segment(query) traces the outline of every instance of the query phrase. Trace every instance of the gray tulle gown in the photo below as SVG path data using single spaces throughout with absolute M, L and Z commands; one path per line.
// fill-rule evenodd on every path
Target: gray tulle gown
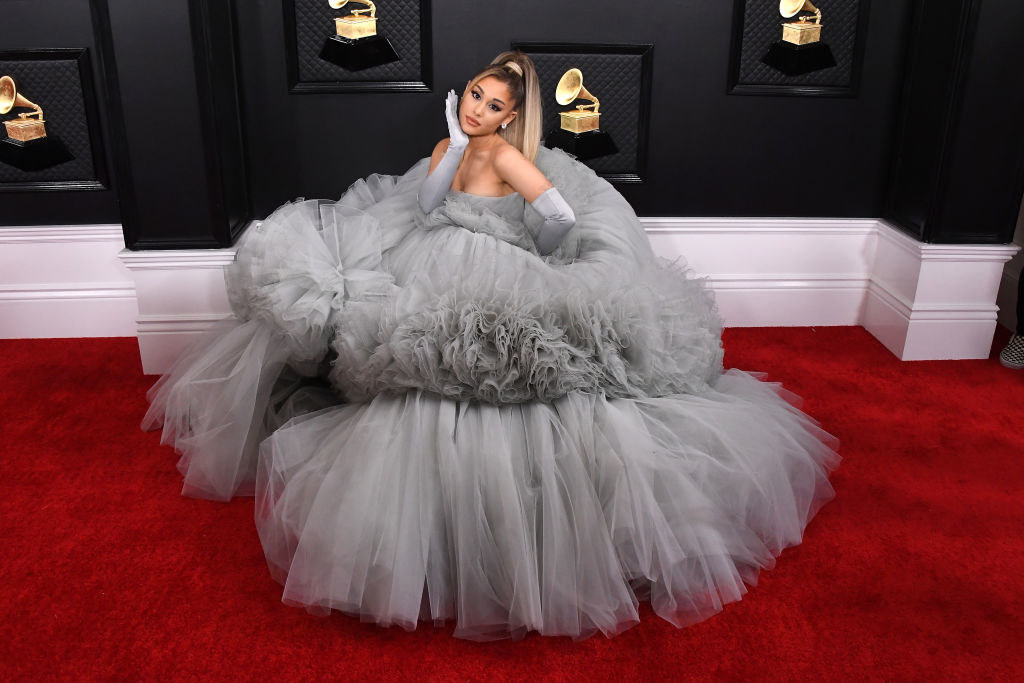
M 576 212 L 577 224 L 553 255 L 539 257 L 532 238 L 541 220 L 520 195 L 485 197 L 451 191 L 441 206 L 424 216 L 416 197 L 429 165 L 423 158 L 402 176 L 372 175 L 353 184 L 338 201 L 298 201 L 284 205 L 244 237 L 227 278 L 235 316 L 194 347 L 152 389 L 144 427 L 163 427 L 163 440 L 180 450 L 185 494 L 224 501 L 236 495 L 256 495 L 256 522 L 270 570 L 284 586 L 283 601 L 321 613 L 336 609 L 379 624 L 415 628 L 419 620 L 455 620 L 455 636 L 481 640 L 521 636 L 529 631 L 582 638 L 599 631 L 610 637 L 638 622 L 638 600 L 678 627 L 705 619 L 741 597 L 784 548 L 800 542 L 807 522 L 834 493 L 826 476 L 837 464 L 836 441 L 796 407 L 784 389 L 737 370 L 722 371 L 721 325 L 708 290 L 676 264 L 655 256 L 632 209 L 611 185 L 561 151 L 542 148 L 536 162 Z

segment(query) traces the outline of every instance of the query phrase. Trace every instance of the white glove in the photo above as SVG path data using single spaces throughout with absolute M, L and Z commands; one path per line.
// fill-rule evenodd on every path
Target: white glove
M 469 137 L 463 130 L 459 121 L 458 106 L 459 108 L 459 99 L 454 90 L 449 90 L 446 100 L 445 113 L 449 134 L 449 148 L 454 147 L 463 151 L 469 143 Z
M 548 255 L 555 250 L 566 235 L 575 224 L 576 219 L 574 213 L 557 188 L 551 187 L 536 198 L 530 205 L 545 219 L 539 230 L 535 241 L 538 251 L 542 255 Z
M 419 191 L 418 197 L 419 205 L 424 212 L 428 213 L 441 204 L 450 187 L 470 138 L 462 129 L 458 117 L 458 97 L 454 90 L 450 90 L 446 98 L 445 115 L 449 131 L 449 147 L 437 165 L 424 181 Z

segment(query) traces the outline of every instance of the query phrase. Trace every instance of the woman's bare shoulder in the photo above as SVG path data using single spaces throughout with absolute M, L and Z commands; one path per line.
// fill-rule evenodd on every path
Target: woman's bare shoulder
M 504 161 L 508 161 L 515 162 L 520 160 L 527 160 L 519 149 L 504 139 L 501 139 L 501 142 L 492 149 L 492 158 L 496 160 L 500 159 Z
M 544 191 L 550 188 L 552 184 L 540 170 L 518 149 L 512 145 L 508 144 L 496 149 L 492 162 L 494 168 L 502 180 L 531 202 Z
M 445 137 L 438 142 L 435 146 L 432 151 L 432 155 L 445 152 L 447 149 L 451 138 Z

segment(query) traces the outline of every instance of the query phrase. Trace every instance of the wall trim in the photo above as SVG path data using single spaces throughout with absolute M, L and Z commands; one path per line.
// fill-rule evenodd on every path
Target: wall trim
M 1016 245 L 923 245 L 881 219 L 640 218 L 657 254 L 680 259 L 695 277 L 705 278 L 727 326 L 766 326 L 863 325 L 901 359 L 988 357 L 996 323 L 1007 318 L 1024 257 L 1011 258 L 1020 248 Z M 0 337 L 132 335 L 138 337 L 145 372 L 162 372 L 191 341 L 231 314 L 222 271 L 235 260 L 236 248 L 135 251 L 125 250 L 120 225 L 20 226 L 0 230 Z
M 5 226 L 0 229 L 0 244 L 51 242 L 72 242 L 122 240 L 123 245 L 122 227 L 117 224 L 100 224 L 96 225 L 31 226 Z
M 136 334 L 135 323 L 137 294 L 134 280 L 117 258 L 124 245 L 121 225 L 101 224 L 96 225 L 14 226 L 0 228 L 0 338 L 82 337 L 127 336 Z
M 920 243 L 884 221 L 878 221 L 878 237 L 875 257 L 860 323 L 901 360 L 982 359 L 989 357 L 999 314 L 998 298 L 1005 264 L 1019 251 L 1018 245 L 936 245 Z
M 1018 248 L 1014 245 L 923 245 L 886 222 L 878 219 L 652 217 L 639 219 L 656 252 L 668 258 L 678 258 L 713 291 L 726 326 L 864 325 L 901 359 L 987 357 L 998 312 L 995 296 L 1003 264 Z M 230 314 L 220 270 L 234 259 L 235 249 L 122 252 L 122 260 L 135 277 L 139 287 L 140 311 L 136 326 L 146 372 L 161 372 L 188 343 Z M 181 292 L 184 287 L 193 293 L 177 303 L 168 299 L 168 292 Z M 202 299 L 210 303 L 204 308 L 195 306 Z
M 221 249 L 132 251 L 124 250 L 118 255 L 122 262 L 130 271 L 159 270 L 169 270 L 222 269 L 234 262 L 236 251 L 235 247 Z
M 874 219 L 765 218 L 649 217 L 640 217 L 639 220 L 648 234 L 670 233 L 691 234 L 779 233 L 804 235 L 811 234 L 825 234 L 829 235 L 846 234 L 864 235 L 876 233 L 878 220 Z

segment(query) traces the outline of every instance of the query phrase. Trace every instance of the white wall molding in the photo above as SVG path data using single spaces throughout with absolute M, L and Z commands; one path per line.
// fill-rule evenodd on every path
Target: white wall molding
M 830 325 L 863 325 L 901 359 L 987 357 L 997 320 L 1011 325 L 1017 283 L 1024 261 L 1017 245 L 931 245 L 918 242 L 883 221 L 872 219 L 640 218 L 657 254 L 680 259 L 697 277 L 705 277 L 727 326 Z M 234 261 L 235 249 L 125 251 L 119 225 L 36 226 L 0 228 L 0 337 L 138 335 L 145 372 L 164 371 L 185 346 L 230 313 L 223 276 L 223 268 Z
M 875 260 L 865 302 L 861 324 L 902 360 L 988 358 L 998 318 L 997 301 L 1004 265 L 1020 249 L 1015 245 L 935 245 L 919 243 L 884 221 L 879 221 Z
M 40 226 L 13 226 L 0 228 L 0 338 L 81 337 L 130 336 L 135 334 L 136 296 L 133 279 L 116 257 L 124 245 L 121 225 L 98 225 Z
M 36 226 L 11 226 L 0 228 L 0 244 L 33 243 L 48 242 L 120 241 L 123 248 L 123 234 L 121 224 L 102 224 L 96 225 Z
M 864 296 L 869 279 L 878 223 L 873 219 L 640 218 L 656 253 L 667 258 L 681 258 L 696 275 L 706 277 L 715 296 L 719 311 L 727 326 L 859 325 Z
M 224 268 L 234 261 L 236 248 L 219 249 L 136 251 L 123 250 L 119 257 L 134 278 L 138 299 L 138 313 L 136 328 L 144 372 L 151 374 L 165 371 L 183 350 L 219 321 L 231 315 L 224 278 Z
M 726 326 L 817 325 L 862 325 L 902 360 L 988 357 L 999 311 L 997 297 L 1008 303 L 1013 297 L 999 293 L 1009 288 L 1002 266 L 1018 251 L 1017 245 L 936 245 L 920 243 L 884 221 L 873 219 L 713 219 L 641 218 L 657 253 L 672 258 L 682 255 L 696 274 L 707 276 Z

